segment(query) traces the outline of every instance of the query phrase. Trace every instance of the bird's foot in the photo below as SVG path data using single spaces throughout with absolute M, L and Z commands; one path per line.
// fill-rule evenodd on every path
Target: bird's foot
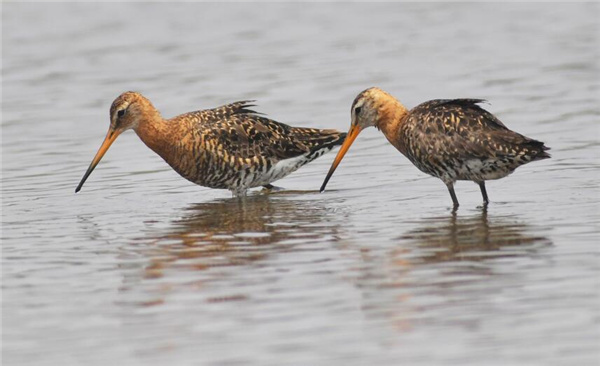
M 487 209 L 489 205 L 489 201 L 483 201 L 482 205 L 476 207 L 479 209 L 483 210 L 483 211 L 487 210 Z
M 275 186 L 270 184 L 266 184 L 268 185 L 264 185 L 262 190 L 261 191 L 261 192 L 268 193 L 283 191 L 284 189 L 285 188 Z

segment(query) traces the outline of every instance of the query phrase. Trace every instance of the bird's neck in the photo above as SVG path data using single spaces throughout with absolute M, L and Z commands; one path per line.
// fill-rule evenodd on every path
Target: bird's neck
M 399 138 L 399 131 L 403 121 L 408 113 L 408 111 L 399 101 L 392 97 L 386 98 L 385 102 L 380 105 L 378 109 L 378 118 L 376 127 L 382 131 L 382 132 L 391 144 L 404 154 L 404 146 L 402 146 L 402 142 Z
M 164 159 L 167 155 L 172 146 L 172 141 L 169 140 L 172 136 L 172 124 L 164 120 L 156 109 L 146 111 L 134 130 L 139 137 L 148 147 L 159 155 Z

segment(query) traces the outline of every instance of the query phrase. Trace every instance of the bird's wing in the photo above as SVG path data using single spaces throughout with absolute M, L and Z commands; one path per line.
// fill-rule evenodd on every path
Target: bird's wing
M 215 108 L 190 112 L 175 118 L 175 119 L 179 119 L 183 117 L 187 119 L 193 119 L 199 121 L 203 124 L 207 124 L 218 123 L 223 121 L 234 115 L 261 115 L 261 113 L 255 111 L 251 108 L 255 107 L 254 100 L 246 100 L 244 101 L 239 101 L 224 105 Z
M 200 141 L 204 151 L 216 157 L 225 153 L 230 157 L 241 159 L 249 159 L 256 158 L 265 159 L 274 163 L 278 161 L 291 158 L 310 153 L 321 148 L 339 145 L 343 142 L 346 134 L 333 130 L 324 130 L 308 128 L 293 127 L 264 117 L 261 113 L 254 111 L 252 101 L 241 101 L 211 109 L 192 112 L 175 118 L 187 121 L 191 121 L 196 140 Z
M 409 135 L 409 142 L 412 153 L 428 156 L 436 156 L 443 161 L 451 159 L 481 159 L 496 156 L 516 154 L 515 147 L 529 139 L 508 129 L 503 123 L 490 113 L 477 105 L 484 100 L 472 99 L 454 99 L 452 100 L 434 100 L 420 105 L 411 110 L 406 124 L 407 128 L 405 133 Z
M 215 153 L 219 150 L 226 151 L 228 155 L 243 159 L 258 157 L 266 158 L 271 161 L 276 161 L 295 157 L 310 152 L 312 147 L 310 141 L 302 138 L 302 129 L 292 127 L 261 116 L 256 112 L 250 109 L 251 105 L 246 102 L 239 102 L 213 109 L 200 112 L 200 118 L 196 126 L 201 137 L 205 143 L 205 147 L 212 146 Z

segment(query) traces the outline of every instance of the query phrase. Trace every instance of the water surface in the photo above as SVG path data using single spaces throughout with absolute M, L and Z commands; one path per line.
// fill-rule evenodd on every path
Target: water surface
M 599 139 L 600 99 L 599 4 L 171 4 L 3 4 L 2 12 L 3 71 L 2 118 L 2 354 L 5 365 L 285 365 L 508 365 L 591 365 L 600 363 Z M 139 90 L 166 116 L 246 99 L 257 99 L 258 110 L 277 120 L 299 126 L 348 129 L 350 103 L 361 90 L 376 85 L 390 92 L 409 107 L 433 98 L 474 97 L 490 100 L 486 107 L 508 126 L 551 147 L 552 158 L 524 166 L 506 179 L 487 183 L 491 204 L 485 209 L 477 185 L 460 181 L 455 188 L 462 207 L 454 214 L 444 184 L 419 172 L 373 128 L 361 134 L 322 195 L 317 191 L 334 156 L 330 153 L 275 184 L 286 189 L 269 195 L 255 190 L 244 200 L 232 199 L 230 192 L 199 187 L 182 179 L 131 132 L 121 135 L 77 196 L 74 190 L 108 129 L 108 107 L 123 90 Z

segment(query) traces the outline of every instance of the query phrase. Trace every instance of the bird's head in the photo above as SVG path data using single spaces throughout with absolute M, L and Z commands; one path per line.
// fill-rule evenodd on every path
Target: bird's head
M 381 121 L 388 116 L 391 106 L 390 102 L 395 101 L 394 97 L 379 88 L 373 87 L 362 91 L 354 100 L 351 107 L 351 125 L 346 138 L 337 155 L 320 189 L 321 193 L 322 192 L 339 164 L 350 147 L 361 131 L 368 127 L 374 126 L 378 128 Z
M 149 118 L 149 113 L 158 113 L 147 98 L 136 92 L 129 91 L 122 94 L 113 101 L 110 110 L 110 125 L 106 136 L 98 151 L 76 189 L 76 193 L 80 190 L 84 183 L 112 144 L 120 134 L 129 129 L 136 129 L 141 122 Z

